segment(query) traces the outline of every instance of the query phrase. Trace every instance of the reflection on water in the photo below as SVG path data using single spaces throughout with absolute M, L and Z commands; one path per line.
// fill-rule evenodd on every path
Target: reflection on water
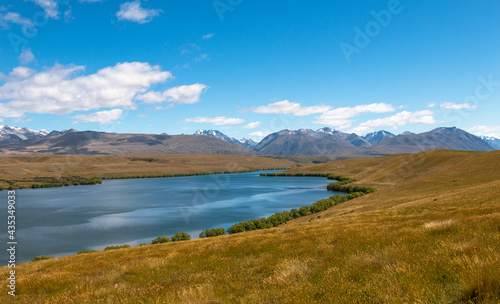
M 165 235 L 170 236 L 178 232 L 188 232 L 195 239 L 203 229 L 222 227 L 227 228 L 237 222 L 269 216 L 274 213 L 310 204 L 334 194 L 326 192 L 326 186 L 330 181 L 325 178 L 313 177 L 261 177 L 256 173 L 150 179 L 120 180 L 107 180 L 100 185 L 42 189 L 25 189 L 17 191 L 17 228 L 18 249 L 17 253 L 18 263 L 29 261 L 34 257 L 40 255 L 64 256 L 83 250 L 95 249 L 102 250 L 105 246 L 129 243 L 133 246 L 143 243 L 149 243 L 158 236 Z M 1 227 L 1 242 L 6 243 L 6 227 Z M 1 265 L 7 264 L 6 254 L 1 254 Z M 7 211 L 5 207 L 0 213 L 1 218 L 7 218 Z

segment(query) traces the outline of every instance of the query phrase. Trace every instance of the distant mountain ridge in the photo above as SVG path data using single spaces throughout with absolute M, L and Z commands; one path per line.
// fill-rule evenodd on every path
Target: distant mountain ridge
M 41 131 L 37 131 L 31 130 L 27 128 L 13 127 L 6 125 L 0 125 L 0 143 L 9 143 L 24 140 L 40 138 L 47 136 L 49 133 L 43 130 Z
M 94 155 L 120 155 L 136 153 L 186 154 L 222 154 L 245 155 L 255 155 L 255 152 L 239 144 L 234 144 L 212 137 L 197 135 L 174 135 L 134 134 L 120 134 L 89 131 L 71 132 L 60 135 L 0 144 L 0 154 L 6 155 L 27 154 L 71 154 Z
M 414 153 L 431 149 L 441 149 L 487 151 L 500 148 L 500 140 L 493 137 L 479 137 L 457 128 L 437 128 L 431 131 L 418 134 L 407 132 L 397 135 L 383 130 L 360 136 L 354 133 L 347 133 L 326 127 L 316 130 L 304 128 L 297 130 L 283 130 L 270 134 L 258 143 L 246 137 L 240 140 L 228 136 L 217 130 L 199 130 L 191 135 L 122 134 L 88 131 L 81 132 L 74 129 L 48 132 L 44 130 L 36 131 L 25 128 L 13 127 L 2 125 L 0 129 L 0 154 L 28 154 L 35 153 L 105 155 L 115 155 L 147 152 L 189 154 L 245 154 L 282 155 L 340 156 L 347 157 L 384 155 L 404 153 Z
M 230 143 L 239 144 L 246 147 L 250 149 L 253 149 L 257 144 L 256 142 L 251 139 L 247 138 L 246 137 L 240 140 L 228 136 L 217 130 L 198 130 L 192 135 L 202 135 L 217 138 L 225 141 Z
M 497 150 L 500 149 L 500 139 L 498 138 L 493 137 L 489 136 L 481 136 L 480 138 L 486 142 L 495 149 Z
M 490 145 L 480 138 L 456 127 L 446 128 L 437 128 L 431 131 L 418 134 L 405 133 L 389 138 L 384 139 L 370 149 L 370 154 L 389 154 L 414 153 L 434 149 L 466 150 L 473 151 L 489 151 L 494 150 Z

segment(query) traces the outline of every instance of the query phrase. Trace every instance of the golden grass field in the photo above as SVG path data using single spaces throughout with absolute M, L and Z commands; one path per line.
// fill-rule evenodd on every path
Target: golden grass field
M 8 298 L 6 283 L 0 285 L 0 303 L 300 303 L 500 303 L 500 151 L 484 152 L 463 152 L 442 150 L 365 159 L 352 159 L 291 169 L 291 172 L 317 172 L 338 174 L 358 178 L 357 184 L 377 187 L 378 191 L 335 206 L 325 211 L 291 221 L 279 227 L 211 238 L 85 254 L 17 265 L 16 270 L 18 277 L 16 302 Z M 7 278 L 8 267 L 1 267 L 0 277 Z
M 86 156 L 78 155 L 24 156 L 0 156 L 0 185 L 3 189 L 25 187 L 29 187 L 33 184 L 53 183 L 63 181 L 69 177 L 92 177 L 115 178 L 132 176 L 186 174 L 222 172 L 233 172 L 264 169 L 287 168 L 297 166 L 296 162 L 284 159 L 274 159 L 265 157 L 234 155 L 172 155 L 139 154 L 123 156 Z

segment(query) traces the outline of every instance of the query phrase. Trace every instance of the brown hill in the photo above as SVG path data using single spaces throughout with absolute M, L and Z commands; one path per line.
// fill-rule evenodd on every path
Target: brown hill
M 23 303 L 261 303 L 499 303 L 500 297 L 500 152 L 469 152 L 444 150 L 366 159 L 353 159 L 293 169 L 289 172 L 316 172 L 340 174 L 359 178 L 358 184 L 378 186 L 379 191 L 333 207 L 325 211 L 295 220 L 279 227 L 205 239 L 99 252 L 18 265 L 15 271 L 20 274 L 17 302 Z M 11 301 L 6 283 L 0 286 L 0 301 Z M 8 278 L 10 268 L 1 267 L 0 276 Z
M 211 137 L 196 135 L 174 135 L 134 134 L 120 134 L 87 131 L 83 132 L 75 132 L 62 135 L 29 140 L 0 145 L 0 153 L 4 155 L 36 154 L 70 154 L 93 155 L 121 155 L 146 152 L 150 153 L 175 154 L 223 154 L 246 155 L 255 155 L 256 153 L 245 147 Z

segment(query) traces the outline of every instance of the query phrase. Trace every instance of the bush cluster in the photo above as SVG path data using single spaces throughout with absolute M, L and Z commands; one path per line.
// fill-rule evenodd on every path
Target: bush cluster
M 130 248 L 131 246 L 127 244 L 123 244 L 125 245 L 109 246 L 105 247 L 104 251 L 109 250 L 113 250 L 125 248 Z
M 209 229 L 202 231 L 199 235 L 200 238 L 211 237 L 213 237 L 226 234 L 226 230 L 223 228 L 217 228 L 213 229 Z
M 176 234 L 170 238 L 166 236 L 160 236 L 153 240 L 151 244 L 155 244 L 166 243 L 170 242 L 183 241 L 190 240 L 191 238 L 191 236 L 185 232 L 181 232 Z
M 102 179 L 97 177 L 86 178 L 78 177 L 64 177 L 59 181 L 49 182 L 45 182 L 41 184 L 33 184 L 32 183 L 31 188 L 35 189 L 38 188 L 45 188 L 60 187 L 74 185 L 89 185 L 102 184 Z M 35 180 L 39 179 L 44 180 L 41 178 L 35 178 Z
M 43 255 L 35 257 L 32 261 L 33 262 L 44 260 L 46 260 L 54 258 L 53 256 Z
M 80 251 L 75 254 L 84 254 L 89 253 L 98 252 L 98 250 L 82 250 L 84 251 Z

